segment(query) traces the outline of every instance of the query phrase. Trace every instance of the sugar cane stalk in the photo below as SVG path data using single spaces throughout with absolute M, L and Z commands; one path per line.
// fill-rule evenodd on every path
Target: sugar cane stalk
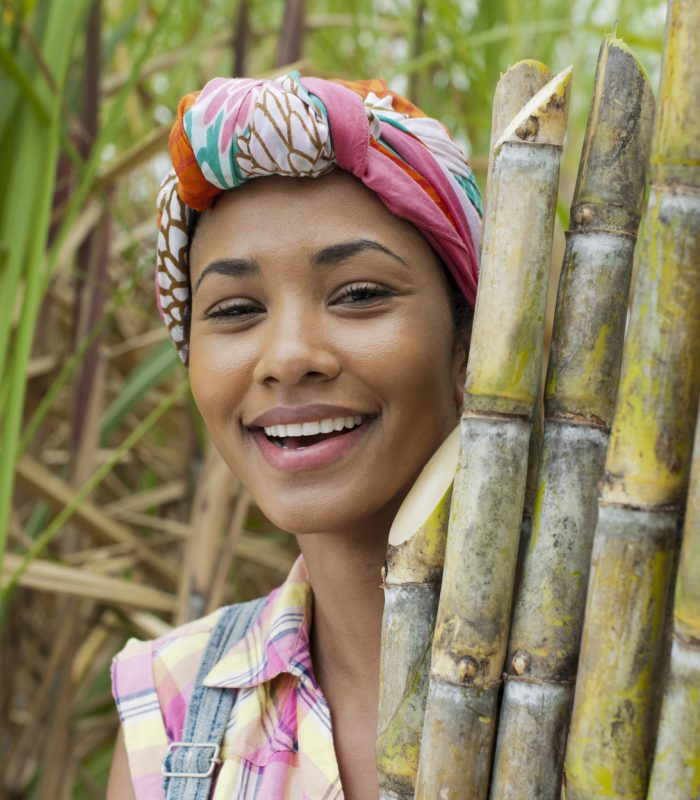
M 443 566 L 449 507 L 459 447 L 459 433 L 455 432 L 426 467 L 401 507 L 390 533 L 386 565 L 382 576 L 385 596 L 382 636 L 379 721 L 376 754 L 381 800 L 392 798 L 411 799 L 414 794 L 428 683 L 431 644 L 434 628 Z M 542 63 L 527 59 L 511 66 L 498 83 L 494 98 L 491 150 L 515 115 L 553 76 Z
M 487 188 L 484 200 L 484 209 L 488 207 L 488 188 L 490 184 L 493 167 L 495 146 L 508 125 L 532 97 L 555 76 L 545 64 L 533 59 L 524 59 L 511 66 L 501 77 L 494 93 L 487 179 Z M 543 424 L 542 413 L 541 390 L 540 385 L 540 395 L 535 406 L 528 459 L 528 474 L 526 484 L 523 519 L 521 529 L 521 543 L 529 538 L 531 526 L 531 517 L 536 487 L 538 457 L 541 444 Z
M 648 800 L 700 800 L 700 425 L 696 425 L 696 432 L 685 524 L 676 585 L 674 609 L 674 637 L 648 796 Z M 697 32 L 700 27 L 700 5 L 690 2 L 669 3 L 667 37 L 658 128 L 658 154 L 660 179 L 670 183 L 679 178 L 682 182 L 679 188 L 698 201 L 700 150 L 700 77 L 697 70 Z M 696 238 L 695 257 L 697 266 L 698 250 Z
M 671 651 L 670 668 L 665 689 L 653 768 L 650 781 L 648 800 L 700 800 L 700 521 L 700 425 L 696 425 L 696 431 L 685 525 L 676 586 L 674 612 L 674 637 Z
M 565 762 L 565 795 L 568 800 L 592 800 L 607 797 L 634 800 L 645 798 L 654 738 L 655 681 L 673 561 L 679 508 L 684 497 L 700 387 L 700 77 L 696 68 L 696 36 L 700 23 L 700 6 L 693 0 L 670 0 L 668 12 L 658 116 L 651 162 L 651 188 L 638 258 L 638 273 L 622 368 L 622 375 L 602 484 L 572 720 Z
M 465 798 L 471 800 L 486 798 L 496 717 L 496 702 L 506 648 L 525 486 L 531 418 L 540 380 L 543 344 L 543 324 L 560 157 L 568 110 L 569 69 L 554 78 L 522 109 L 497 142 L 483 240 L 481 274 L 467 374 L 461 432 L 461 454 L 454 485 L 444 569 L 431 662 L 430 682 L 416 790 L 418 800 Z M 528 217 L 521 213 L 525 197 L 528 204 Z
M 597 484 L 602 474 L 620 367 L 633 251 L 644 200 L 645 178 L 653 128 L 654 98 L 648 81 L 637 61 L 621 41 L 607 37 L 600 50 L 595 83 L 572 208 L 560 284 L 545 395 L 545 429 L 532 532 L 524 558 L 518 596 L 515 603 L 506 665 L 507 678 L 501 710 L 490 800 L 556 800 L 559 796 L 565 744 L 582 624 L 591 548 L 597 515 Z

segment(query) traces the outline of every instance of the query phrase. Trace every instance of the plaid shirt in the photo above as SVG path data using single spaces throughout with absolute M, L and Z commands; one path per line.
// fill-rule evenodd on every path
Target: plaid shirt
M 333 742 L 329 708 L 313 674 L 309 643 L 311 592 L 304 560 L 300 555 L 284 584 L 269 594 L 260 618 L 244 637 L 226 653 L 206 677 L 206 685 L 239 689 L 239 696 L 227 725 L 221 753 L 222 763 L 212 795 L 213 800 L 341 800 L 343 796 Z M 169 742 L 181 739 L 187 704 L 207 639 L 219 617 L 219 610 L 202 619 L 180 627 L 157 640 L 146 642 L 131 639 L 114 660 L 112 671 L 113 692 L 122 723 L 133 785 L 138 800 L 163 798 L 161 767 Z

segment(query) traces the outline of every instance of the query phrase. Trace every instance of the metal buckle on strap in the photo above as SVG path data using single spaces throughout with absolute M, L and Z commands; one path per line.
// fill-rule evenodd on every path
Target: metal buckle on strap
M 209 760 L 209 765 L 206 772 L 175 772 L 167 770 L 164 761 L 161 772 L 164 777 L 173 778 L 207 778 L 212 776 L 215 768 L 221 761 L 219 757 L 220 751 L 220 745 L 212 743 L 173 742 L 168 747 L 168 754 L 180 747 L 197 748 L 212 748 L 213 754 Z

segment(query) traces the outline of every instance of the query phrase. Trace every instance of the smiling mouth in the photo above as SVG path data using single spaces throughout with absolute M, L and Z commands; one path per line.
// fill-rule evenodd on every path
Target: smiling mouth
M 266 426 L 262 429 L 269 442 L 282 449 L 291 449 L 295 450 L 307 448 L 332 439 L 340 437 L 359 427 L 370 418 L 360 415 L 331 418 L 308 422 Z

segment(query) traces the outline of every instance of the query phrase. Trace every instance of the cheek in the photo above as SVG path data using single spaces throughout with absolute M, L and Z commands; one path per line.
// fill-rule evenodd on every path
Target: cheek
M 368 332 L 354 338 L 354 349 L 358 352 L 357 362 L 366 364 L 383 386 L 388 398 L 396 407 L 413 411 L 416 406 L 439 406 L 444 402 L 450 404 L 452 399 L 452 326 L 445 324 L 443 307 L 418 309 L 412 303 L 402 315 L 389 326 L 375 336 Z
M 233 413 L 243 399 L 251 381 L 251 369 L 248 364 L 244 353 L 239 350 L 233 354 L 224 337 L 212 337 L 200 336 L 193 328 L 190 345 L 189 373 L 193 396 L 206 425 L 219 447 L 218 432 L 221 427 L 229 424 Z

